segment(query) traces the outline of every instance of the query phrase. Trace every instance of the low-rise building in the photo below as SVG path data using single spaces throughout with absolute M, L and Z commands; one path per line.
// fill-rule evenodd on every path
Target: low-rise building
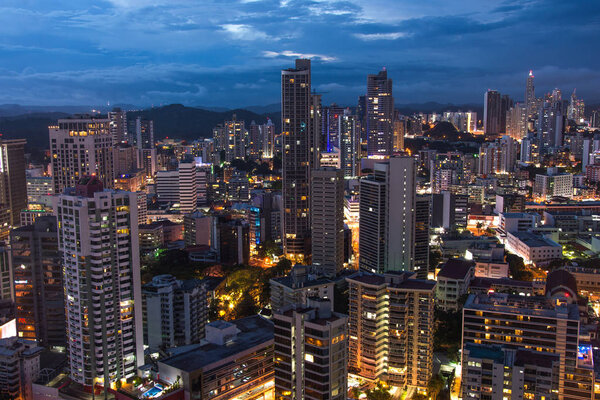
M 220 400 L 232 399 L 243 395 L 252 394 L 252 399 L 273 399 L 274 374 L 273 365 L 273 323 L 260 316 L 252 316 L 229 322 L 217 320 L 206 325 L 206 337 L 201 344 L 185 347 L 168 358 L 158 361 L 158 371 L 161 379 L 169 383 L 179 382 L 185 393 L 185 398 Z
M 537 266 L 542 266 L 548 264 L 551 260 L 562 258 L 562 246 L 546 237 L 529 232 L 508 232 L 507 237 L 507 249 L 512 252 L 523 258 L 525 264 L 533 264 Z
M 445 311 L 458 311 L 460 307 L 459 300 L 462 296 L 468 293 L 468 289 L 474 274 L 474 262 L 462 259 L 449 259 L 442 267 L 437 275 L 436 298 L 438 308 Z

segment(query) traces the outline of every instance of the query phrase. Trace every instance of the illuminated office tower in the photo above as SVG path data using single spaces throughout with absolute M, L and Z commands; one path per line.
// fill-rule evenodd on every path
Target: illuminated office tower
M 404 137 L 406 133 L 407 129 L 407 120 L 399 114 L 398 110 L 395 110 L 395 115 L 393 125 L 393 131 L 392 150 L 395 152 L 399 152 L 404 151 Z
M 273 317 L 275 335 L 274 340 L 275 398 L 282 400 L 318 400 L 322 399 L 343 400 L 347 398 L 348 319 L 346 315 L 331 312 L 331 299 L 310 298 L 307 305 L 292 305 L 276 312 Z
M 416 160 L 412 157 L 391 157 L 388 161 L 375 164 L 373 175 L 362 179 L 360 185 L 361 198 L 360 202 L 359 249 L 360 257 L 359 264 L 361 269 L 372 272 L 382 273 L 390 271 L 405 270 L 413 271 L 415 267 L 415 226 L 416 178 Z
M 18 228 L 12 231 L 10 237 L 16 312 L 17 328 L 18 336 L 25 339 L 35 340 L 41 345 L 46 347 L 59 346 L 66 347 L 65 312 L 62 269 L 58 248 L 58 237 L 56 216 L 43 216 L 36 219 L 34 224 Z
M 26 181 L 24 148 L 26 143 L 26 139 L 3 140 L 0 135 L 0 240 L 6 239 L 11 229 L 20 225 L 20 215 L 21 211 L 27 208 L 27 188 Z
M 344 228 L 343 215 L 344 181 L 342 170 L 329 167 L 323 167 L 312 171 L 311 190 L 311 221 L 312 229 L 311 233 L 312 247 L 312 265 L 322 276 L 334 276 L 343 269 Z
M 110 130 L 110 119 L 101 119 L 87 116 L 68 119 L 58 119 L 58 126 L 49 126 L 49 134 L 52 157 L 52 174 L 55 193 L 61 193 L 65 188 L 72 187 L 83 177 L 94 175 L 98 177 L 106 188 L 112 188 L 114 176 L 113 167 L 113 141 Z
M 322 143 L 321 147 L 324 152 L 330 152 L 334 150 L 334 148 L 340 148 L 341 142 L 341 131 L 342 119 L 345 109 L 334 103 L 330 106 L 326 107 L 322 107 Z
M 64 193 L 56 197 L 54 209 L 57 214 L 59 236 L 58 241 L 59 251 L 63 265 L 64 292 L 65 298 L 70 376 L 73 381 L 88 387 L 98 383 L 106 387 L 120 379 L 135 377 L 138 367 L 144 363 L 143 346 L 142 305 L 139 252 L 137 197 L 135 193 L 105 190 L 97 177 L 85 177 L 73 188 L 66 189 Z
M 109 129 L 113 139 L 113 144 L 128 142 L 127 133 L 127 117 L 126 112 L 118 108 L 114 108 L 112 112 L 108 112 L 108 118 L 110 121 L 109 125 Z
M 368 156 L 389 156 L 392 152 L 393 127 L 394 107 L 394 101 L 392 91 L 392 80 L 387 78 L 387 71 L 384 69 L 377 74 L 369 74 L 367 78 L 366 117 L 366 129 L 368 137 L 367 146 L 367 152 Z
M 299 261 L 309 260 L 310 256 L 310 173 L 313 168 L 318 168 L 320 132 L 319 121 L 316 117 L 320 110 L 320 100 L 319 96 L 311 94 L 311 67 L 310 60 L 304 59 L 297 59 L 295 68 L 282 70 L 282 150 L 283 154 L 282 167 L 283 173 L 282 192 L 284 213 L 283 218 L 283 237 L 284 253 L 289 257 Z

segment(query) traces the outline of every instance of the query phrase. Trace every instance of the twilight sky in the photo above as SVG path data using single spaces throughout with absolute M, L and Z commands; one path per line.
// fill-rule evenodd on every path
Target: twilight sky
M 426 102 L 481 103 L 485 89 L 493 88 L 522 101 L 526 76 L 530 67 L 534 70 L 538 95 L 557 86 L 567 95 L 576 87 L 579 96 L 590 102 L 600 101 L 600 1 L 596 0 L 386 0 L 303 1 L 291 0 L 0 0 L 0 102 L 33 105 L 91 105 L 125 103 L 145 106 L 174 103 L 230 107 L 278 103 L 280 94 L 280 69 L 291 67 L 296 56 L 313 58 L 313 87 L 324 93 L 324 103 L 355 104 L 357 96 L 366 90 L 366 74 L 378 72 L 384 65 L 393 79 L 396 103 Z

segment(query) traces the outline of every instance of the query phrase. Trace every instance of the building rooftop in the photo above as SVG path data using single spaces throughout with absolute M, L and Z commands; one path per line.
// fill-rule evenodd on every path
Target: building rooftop
M 509 234 L 515 237 L 526 245 L 531 248 L 534 247 L 563 247 L 557 243 L 552 240 L 540 235 L 529 232 L 510 232 Z
M 195 371 L 203 368 L 215 362 L 224 361 L 228 358 L 258 345 L 265 345 L 274 338 L 273 329 L 273 323 L 266 319 L 257 315 L 230 322 L 236 326 L 239 331 L 233 339 L 222 346 L 210 343 L 196 345 L 190 348 L 187 352 L 175 355 L 160 361 L 161 363 L 177 369 L 189 372 Z
M 383 274 L 374 274 L 369 272 L 361 271 L 345 278 L 350 281 L 355 281 L 364 284 L 376 286 L 380 286 L 387 285 L 392 288 L 411 290 L 433 290 L 436 285 L 435 281 L 420 279 L 416 279 L 416 273 L 408 271 L 393 271 Z
M 465 279 L 471 269 L 472 270 L 476 264 L 474 262 L 456 258 L 452 258 L 447 261 L 442 267 L 440 271 L 437 276 L 452 279 Z
M 496 346 L 490 346 L 478 345 L 470 343 L 466 343 L 465 347 L 469 352 L 469 358 L 487 359 L 502 362 L 504 361 L 504 353 L 500 347 Z
M 502 215 L 506 218 L 530 218 L 534 215 L 532 213 L 520 212 L 509 212 L 505 213 L 502 213 Z
M 540 296 L 530 296 L 530 297 L 500 293 L 494 293 L 490 294 L 470 294 L 464 306 L 464 310 L 479 310 L 518 315 L 526 315 L 560 319 L 579 320 L 579 312 L 576 304 L 569 304 L 553 305 L 548 298 Z

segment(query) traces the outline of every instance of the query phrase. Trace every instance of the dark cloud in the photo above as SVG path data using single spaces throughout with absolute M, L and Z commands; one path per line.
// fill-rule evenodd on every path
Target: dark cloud
M 577 87 L 578 94 L 588 101 L 598 101 L 600 88 L 599 55 L 593 48 L 600 34 L 600 1 L 531 0 L 527 1 L 430 0 L 426 2 L 378 0 L 318 1 L 292 0 L 155 0 L 151 3 L 144 0 L 58 0 L 53 2 L 5 0 L 0 12 L 0 103 L 57 104 L 122 102 L 144 105 L 178 102 L 194 105 L 237 106 L 279 102 L 279 69 L 291 66 L 296 55 L 310 56 L 314 60 L 313 81 L 316 88 L 324 93 L 324 101 L 351 105 L 365 89 L 367 75 L 385 66 L 394 81 L 397 102 L 433 101 L 461 103 L 481 102 L 485 89 L 494 88 L 521 100 L 527 71 L 534 68 L 540 93 L 559 86 L 565 94 Z

